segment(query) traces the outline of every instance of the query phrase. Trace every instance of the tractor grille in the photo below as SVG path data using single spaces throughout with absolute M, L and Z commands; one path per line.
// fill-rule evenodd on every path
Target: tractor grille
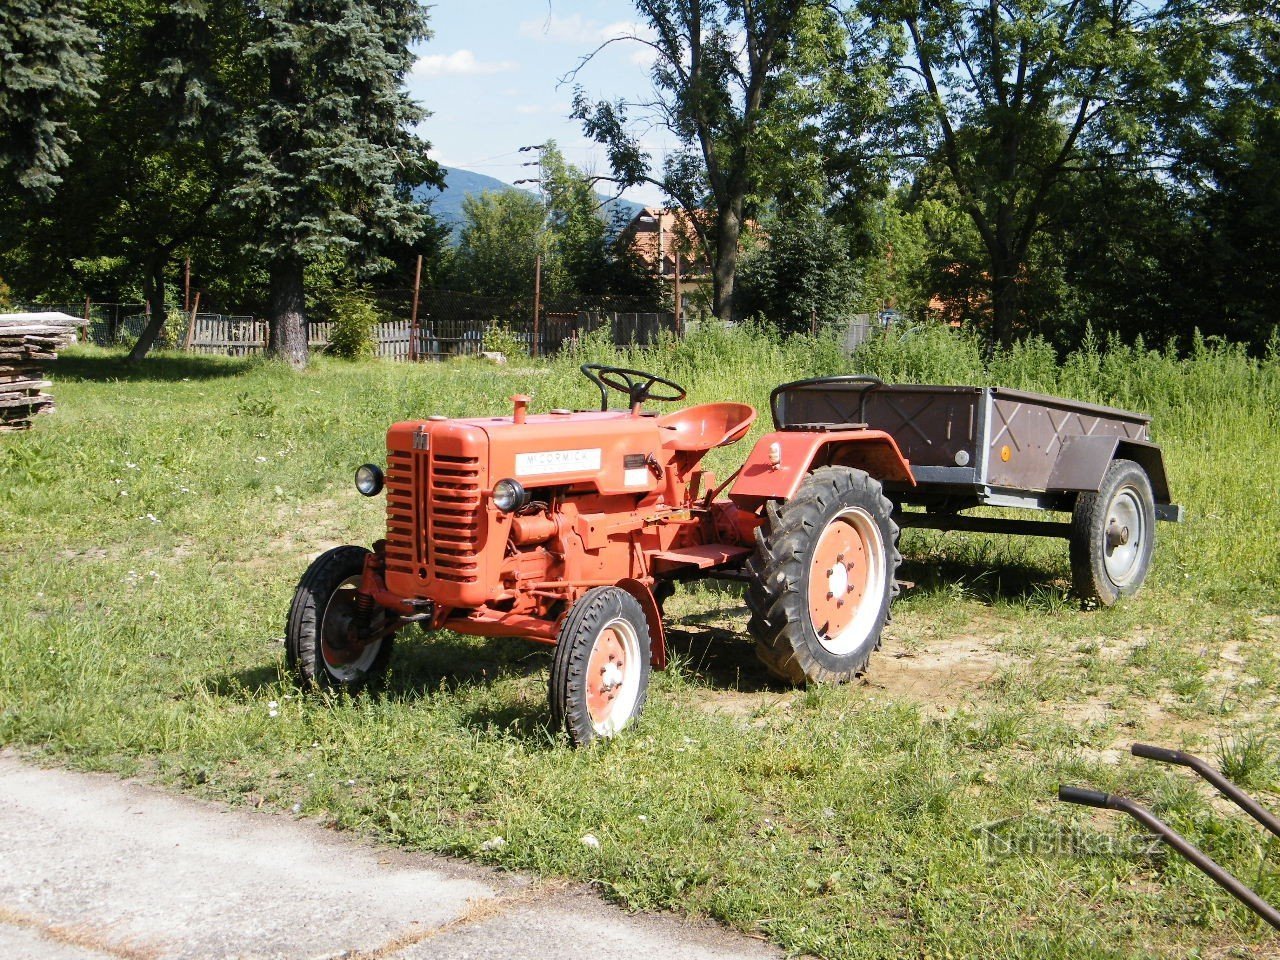
M 479 458 L 454 456 L 433 452 L 431 456 L 431 475 L 427 501 L 428 531 L 430 550 L 423 549 L 432 574 L 436 579 L 462 583 L 474 583 L 477 579 L 482 521 Z
M 412 575 L 420 562 L 418 537 L 424 526 L 414 496 L 415 457 L 424 460 L 418 467 L 420 471 L 425 465 L 425 458 L 409 451 L 389 451 L 385 483 L 387 495 L 387 522 L 386 563 L 389 571 Z

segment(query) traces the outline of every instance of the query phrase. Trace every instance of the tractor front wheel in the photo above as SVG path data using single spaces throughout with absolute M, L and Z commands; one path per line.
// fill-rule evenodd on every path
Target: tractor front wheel
M 289 668 L 304 689 L 321 688 L 356 690 L 385 670 L 391 654 L 394 636 L 385 632 L 387 613 L 375 605 L 362 618 L 359 613 L 357 595 L 368 550 L 361 547 L 348 545 L 331 549 L 314 560 L 300 580 L 290 609 L 286 630 L 286 652 Z
M 752 613 L 748 628 L 757 641 L 757 654 L 770 672 L 790 683 L 847 681 L 863 671 L 887 621 L 900 557 L 897 548 L 897 528 L 890 518 L 892 506 L 878 482 L 863 471 L 845 467 L 821 467 L 808 476 L 792 498 L 777 507 L 770 505 L 764 526 L 757 531 L 757 549 L 747 565 L 751 578 L 746 598 Z
M 650 673 L 650 633 L 641 605 L 627 592 L 617 587 L 598 587 L 588 591 L 572 607 L 559 632 L 550 679 L 549 699 L 554 727 L 565 730 L 573 746 L 584 746 L 598 738 L 609 738 L 620 732 L 643 709 Z

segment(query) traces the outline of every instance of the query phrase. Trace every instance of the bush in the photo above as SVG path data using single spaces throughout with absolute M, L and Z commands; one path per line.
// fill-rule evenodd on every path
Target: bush
M 346 359 L 355 359 L 371 356 L 375 353 L 377 328 L 381 318 L 377 310 L 367 296 L 359 292 L 347 292 L 336 297 L 333 303 L 332 324 L 327 353 Z
M 520 333 L 513 329 L 506 323 L 495 318 L 490 324 L 484 335 L 484 350 L 502 353 L 508 360 L 519 358 L 527 358 L 529 354 L 528 343 Z

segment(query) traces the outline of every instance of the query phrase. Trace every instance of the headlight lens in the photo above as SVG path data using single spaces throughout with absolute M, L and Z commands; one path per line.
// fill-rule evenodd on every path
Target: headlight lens
M 357 469 L 355 475 L 355 484 L 358 491 L 363 495 L 367 497 L 375 496 L 382 491 L 384 484 L 384 478 L 383 471 L 376 465 L 367 463 Z
M 511 513 L 523 507 L 529 502 L 530 494 L 519 482 L 513 479 L 502 479 L 495 484 L 492 493 L 494 505 L 501 511 L 505 513 Z

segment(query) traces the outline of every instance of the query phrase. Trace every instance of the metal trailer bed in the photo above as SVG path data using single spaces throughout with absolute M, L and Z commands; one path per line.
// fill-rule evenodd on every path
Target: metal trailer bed
M 779 386 L 771 396 L 771 410 L 778 429 L 831 429 L 863 426 L 890 434 L 909 463 L 916 485 L 885 481 L 884 491 L 899 507 L 895 518 L 900 526 L 1069 537 L 1071 523 L 960 515 L 960 511 L 981 506 L 1072 511 L 1080 493 L 1098 493 L 1112 460 L 1123 459 L 1137 462 L 1149 477 L 1156 520 L 1181 521 L 1182 508 L 1172 503 L 1161 449 L 1149 439 L 1150 416 L 1105 406 L 998 387 L 886 384 L 874 377 L 846 376 L 799 381 Z M 924 507 L 923 512 L 900 510 L 905 505 Z

